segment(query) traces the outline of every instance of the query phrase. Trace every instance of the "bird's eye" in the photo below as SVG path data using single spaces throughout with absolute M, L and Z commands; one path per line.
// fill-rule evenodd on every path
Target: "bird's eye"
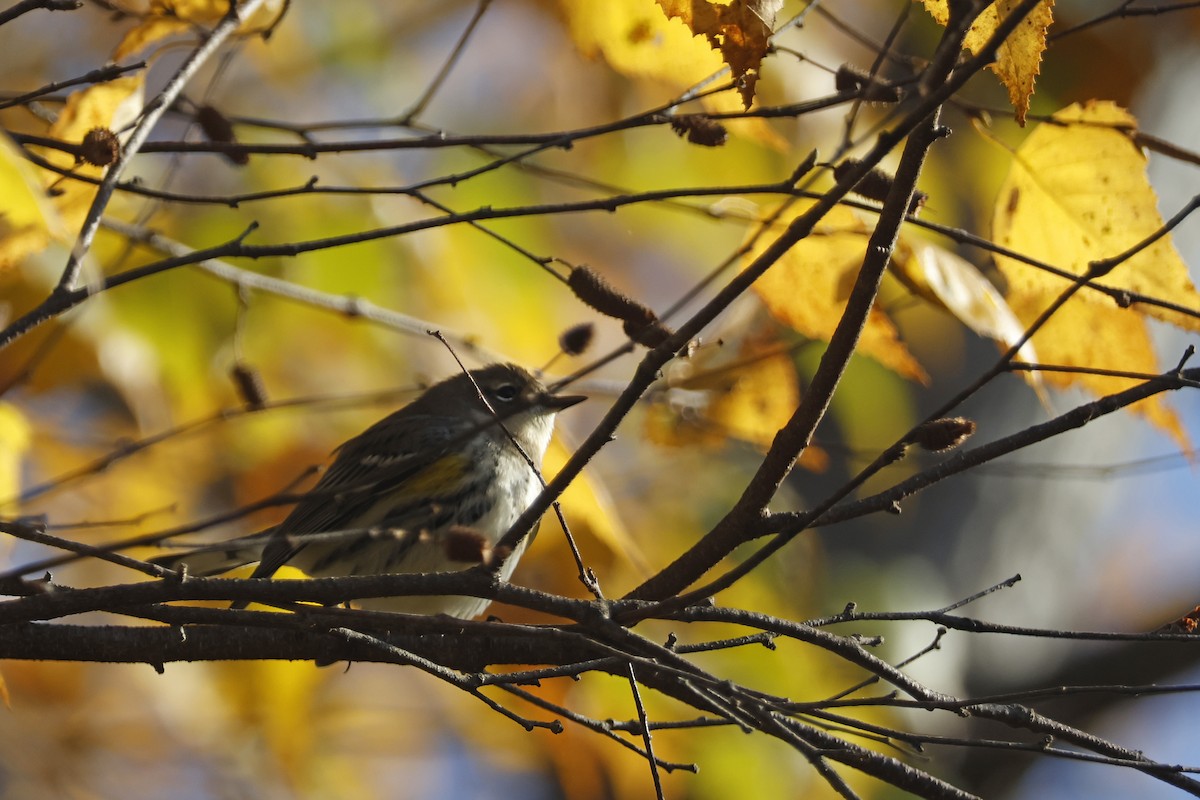
M 493 389 L 493 394 L 495 398 L 501 401 L 508 402 L 513 400 L 519 395 L 520 389 L 516 384 L 503 384 Z

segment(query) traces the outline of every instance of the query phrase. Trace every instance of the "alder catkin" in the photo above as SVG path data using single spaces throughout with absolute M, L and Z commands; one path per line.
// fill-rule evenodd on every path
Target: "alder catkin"
M 237 140 L 232 124 L 224 114 L 214 107 L 209 105 L 199 105 L 195 113 L 195 120 L 208 139 L 214 142 L 236 144 Z M 246 152 L 231 152 L 221 153 L 224 157 L 234 164 L 241 166 L 248 164 L 249 156 Z
M 675 133 L 691 143 L 708 147 L 716 147 L 724 145 L 727 141 L 728 135 L 726 128 L 719 122 L 704 114 L 688 114 L 673 116 L 670 123 Z
M 599 312 L 622 321 L 625 333 L 635 342 L 649 348 L 657 347 L 671 335 L 671 331 L 661 323 L 654 311 L 623 294 L 588 267 L 580 266 L 573 269 L 568 278 L 568 285 L 580 300 Z
M 265 388 L 260 375 L 255 369 L 238 361 L 231 370 L 231 376 L 242 400 L 246 407 L 253 410 L 259 410 L 265 407 L 267 401 Z
M 587 350 L 593 340 L 595 331 L 593 323 L 588 322 L 574 325 L 563 332 L 559 338 L 559 346 L 563 353 L 570 356 L 578 356 Z
M 873 169 L 868 172 L 852 187 L 851 191 L 861 196 L 881 203 L 885 201 L 894 183 L 894 177 L 879 169 Z M 846 175 L 862 163 L 855 159 L 846 159 L 832 168 L 834 176 L 838 181 L 843 180 Z M 928 198 L 927 194 L 919 189 L 915 189 L 908 208 L 908 214 L 916 214 L 923 206 Z
M 935 452 L 943 452 L 956 448 L 974 433 L 977 427 L 975 421 L 962 417 L 936 419 L 926 422 L 916 428 L 908 441 L 928 451 Z

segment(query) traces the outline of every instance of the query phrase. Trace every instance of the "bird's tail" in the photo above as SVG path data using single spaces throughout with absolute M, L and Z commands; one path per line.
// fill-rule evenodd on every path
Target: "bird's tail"
M 169 569 L 178 570 L 186 565 L 188 574 L 199 577 L 208 577 L 222 574 L 243 566 L 259 561 L 271 531 L 266 531 L 250 536 L 160 556 L 150 559 L 150 563 Z

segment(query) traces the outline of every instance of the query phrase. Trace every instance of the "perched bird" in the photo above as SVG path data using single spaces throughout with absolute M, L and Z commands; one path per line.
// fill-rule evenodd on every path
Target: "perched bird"
M 536 472 L 548 447 L 556 413 L 585 399 L 580 396 L 554 396 L 528 371 L 511 364 L 498 364 L 457 375 L 432 386 L 410 403 L 340 446 L 330 468 L 278 526 L 251 537 L 154 559 L 159 565 L 171 568 L 186 564 L 191 575 L 214 575 L 257 561 L 252 577 L 270 577 L 285 563 L 315 577 L 457 571 L 479 564 L 480 554 L 496 543 L 543 488 Z M 471 618 L 482 612 L 491 601 L 466 595 L 361 599 L 355 604 L 364 608 Z M 532 535 L 524 538 L 503 565 L 498 576 L 507 581 Z

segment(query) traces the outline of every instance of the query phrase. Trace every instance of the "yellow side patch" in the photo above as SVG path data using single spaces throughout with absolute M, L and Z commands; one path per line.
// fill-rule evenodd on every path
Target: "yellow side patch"
M 455 493 L 463 484 L 471 464 L 470 459 L 458 454 L 450 454 L 439 459 L 421 470 L 402 485 L 402 493 L 404 497 L 417 496 L 441 496 Z

